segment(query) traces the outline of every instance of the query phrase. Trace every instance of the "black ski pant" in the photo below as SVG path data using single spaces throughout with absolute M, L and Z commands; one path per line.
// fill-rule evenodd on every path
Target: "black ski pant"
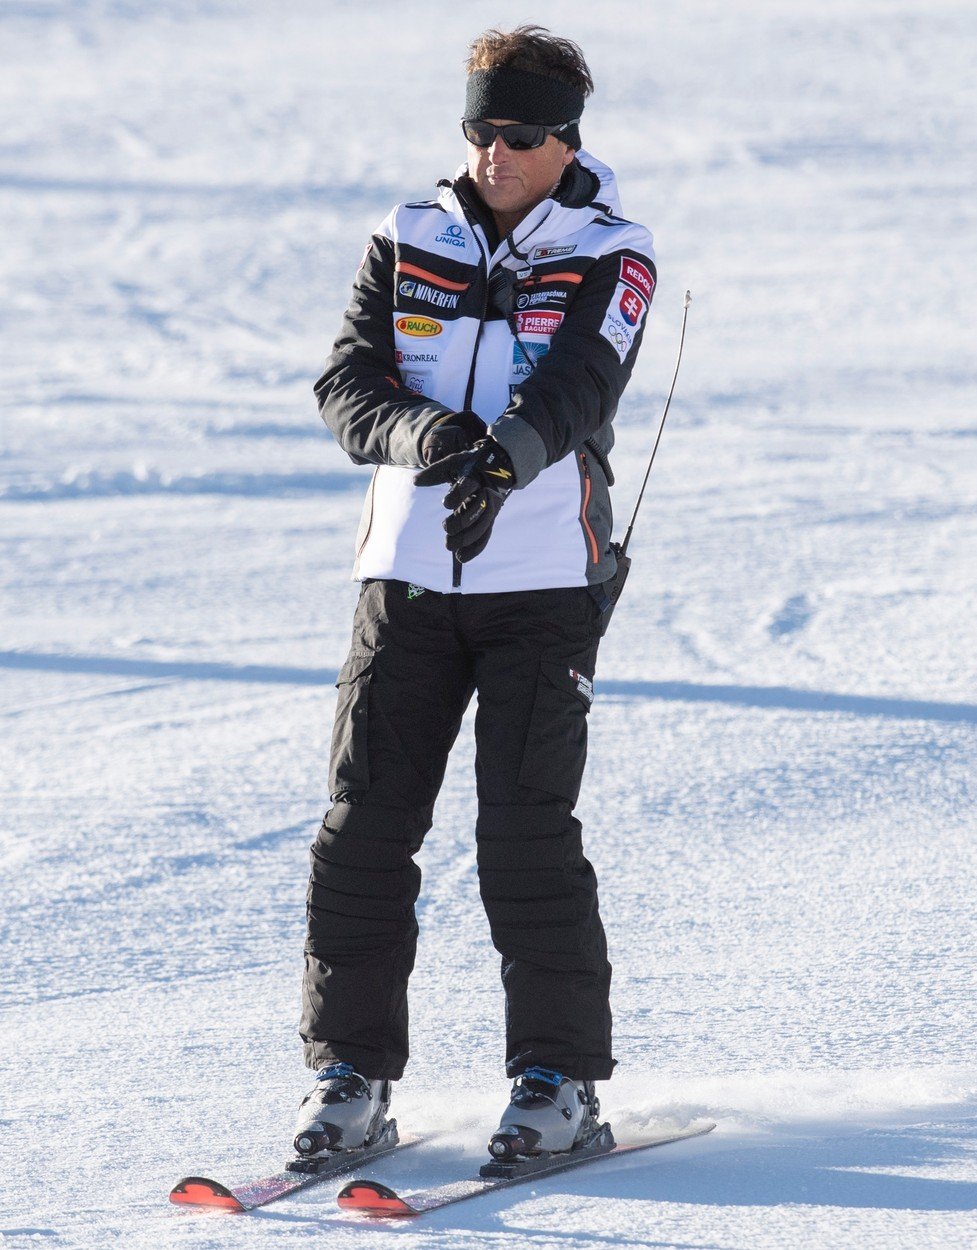
M 540 1064 L 578 1079 L 607 1079 L 611 1074 L 610 968 L 598 906 L 596 877 L 582 850 L 581 825 L 572 815 L 586 761 L 587 723 L 600 629 L 598 609 L 586 587 L 488 594 L 441 594 L 393 580 L 364 582 L 356 609 L 351 650 L 341 672 L 330 768 L 331 807 L 312 847 L 301 1034 L 310 1068 L 346 1060 L 368 1079 L 398 1079 L 408 1058 L 407 984 L 415 959 L 420 871 L 413 859 L 433 821 L 433 808 L 466 706 L 476 690 L 477 859 L 480 889 L 494 945 L 501 955 L 506 1007 L 507 1072 L 511 1077 Z

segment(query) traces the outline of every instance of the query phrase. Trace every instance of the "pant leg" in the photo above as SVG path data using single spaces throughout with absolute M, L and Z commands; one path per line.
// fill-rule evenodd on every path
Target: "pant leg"
M 570 589 L 465 597 L 466 638 L 475 647 L 478 700 L 476 735 L 479 809 L 477 835 L 480 888 L 495 946 L 502 956 L 502 978 L 506 996 L 507 1072 L 512 1077 L 539 1063 L 579 1079 L 608 1079 L 613 1067 L 609 997 L 611 972 L 598 905 L 596 876 L 583 852 L 580 823 L 573 815 L 586 759 L 587 723 L 600 630 L 597 610 L 586 587 Z
M 350 654 L 341 672 L 330 768 L 331 807 L 312 847 L 301 1031 L 308 1067 L 344 1060 L 370 1079 L 399 1079 L 408 1056 L 407 982 L 414 963 L 417 929 L 414 910 L 421 873 L 413 860 L 432 821 L 433 807 L 472 687 L 471 662 L 455 631 L 448 597 L 429 591 L 410 599 L 405 582 L 365 583 L 356 612 Z

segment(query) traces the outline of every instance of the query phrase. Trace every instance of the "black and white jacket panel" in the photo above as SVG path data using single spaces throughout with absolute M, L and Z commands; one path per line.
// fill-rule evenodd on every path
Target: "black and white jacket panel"
M 322 417 L 353 462 L 376 465 L 358 537 L 354 578 L 396 578 L 442 592 L 477 593 L 562 587 L 601 582 L 613 574 L 608 458 L 613 444 L 612 420 L 640 347 L 656 280 L 652 239 L 644 228 L 621 218 L 612 172 L 582 150 L 555 195 L 533 209 L 510 236 L 494 247 L 493 229 L 465 174 L 442 186 L 438 200 L 397 206 L 377 229 L 366 250 L 339 336 L 315 389 Z M 468 408 L 479 414 L 513 460 L 516 487 L 498 516 L 487 548 L 463 568 L 460 585 L 444 543 L 442 489 L 413 486 L 423 437 L 445 414 Z

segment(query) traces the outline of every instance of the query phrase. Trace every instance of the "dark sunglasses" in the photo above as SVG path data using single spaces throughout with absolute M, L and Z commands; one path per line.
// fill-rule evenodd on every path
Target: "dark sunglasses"
M 498 126 L 486 121 L 476 120 L 463 120 L 461 124 L 465 136 L 468 142 L 479 148 L 489 147 L 497 136 L 501 135 L 506 145 L 513 150 L 528 150 L 542 147 L 549 135 L 557 135 L 578 123 L 579 119 L 570 121 L 553 126 L 529 123 L 514 123 Z

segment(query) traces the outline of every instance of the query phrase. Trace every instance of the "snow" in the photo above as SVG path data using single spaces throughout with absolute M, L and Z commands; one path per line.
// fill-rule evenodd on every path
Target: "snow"
M 0 552 L 2 819 L 0 835 L 0 1245 L 68 1247 L 364 1247 L 409 1235 L 419 1247 L 907 1248 L 971 1244 L 977 1200 L 975 900 L 977 428 L 974 424 L 977 112 L 972 5 L 961 0 L 757 0 L 749 5 L 513 4 L 259 4 L 249 0 L 36 0 L 0 10 Z M 600 1093 L 622 1139 L 670 1120 L 717 1119 L 711 1136 L 450 1209 L 409 1228 L 366 1229 L 336 1209 L 330 1184 L 244 1218 L 186 1212 L 166 1203 L 168 1188 L 187 1171 L 238 1181 L 277 1163 L 306 1084 L 296 1035 L 307 850 L 322 812 L 335 674 L 345 655 L 355 590 L 347 578 L 366 470 L 352 467 L 321 429 L 310 392 L 368 233 L 395 200 L 421 197 L 458 163 L 463 50 L 481 28 L 535 19 L 583 43 L 599 86 L 584 123 L 587 146 L 617 170 L 627 211 L 656 231 L 661 277 L 646 348 L 619 414 L 617 514 L 627 518 L 671 373 L 685 288 L 693 290 L 685 363 L 633 547 L 635 568 L 601 655 L 590 767 L 580 806 L 611 943 L 619 1073 Z M 505 1097 L 497 970 L 475 884 L 470 723 L 455 752 L 423 861 L 422 941 L 412 1000 L 414 1058 L 394 1104 L 402 1125 L 436 1137 L 367 1173 L 406 1190 L 470 1174 Z

